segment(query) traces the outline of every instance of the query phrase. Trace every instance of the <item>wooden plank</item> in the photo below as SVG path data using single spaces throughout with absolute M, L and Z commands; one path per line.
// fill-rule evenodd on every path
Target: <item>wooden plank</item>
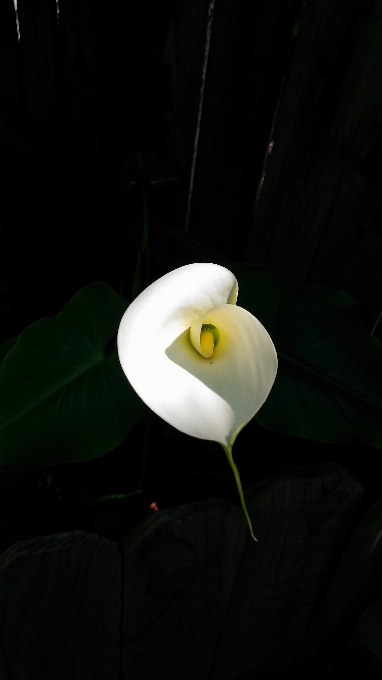
M 154 676 L 168 680 L 213 678 L 224 680 L 261 674 L 283 673 L 291 664 L 308 622 L 315 610 L 348 536 L 351 521 L 363 494 L 360 484 L 337 464 L 326 464 L 282 471 L 263 481 L 247 494 L 248 507 L 259 542 L 255 544 L 250 538 L 241 510 L 217 498 L 156 512 L 124 538 L 124 611 L 123 618 L 124 676 L 132 680 L 149 680 Z
M 89 0 L 79 3 L 74 3 L 67 0 L 60 0 L 60 61 L 61 75 L 60 100 L 61 116 L 57 110 L 63 145 L 67 149 L 66 164 L 78 179 L 79 186 L 87 192 L 95 182 L 98 168 L 97 113 L 96 36 L 93 3 Z M 93 207 L 89 199 L 89 208 Z
M 20 29 L 20 45 L 22 69 L 23 99 L 25 110 L 33 125 L 38 121 L 47 121 L 51 126 L 54 118 L 54 72 L 53 45 L 56 26 L 56 13 L 54 0 L 18 0 L 18 13 Z
M 285 85 L 274 129 L 273 145 L 247 251 L 247 261 L 262 262 L 284 269 L 303 280 L 345 290 L 359 302 L 370 331 L 380 311 L 382 288 L 380 269 L 382 258 L 381 212 L 381 188 L 382 83 L 382 3 L 378 0 L 343 2 L 336 0 L 312 0 L 306 6 L 289 77 Z
M 82 531 L 19 542 L 3 553 L 0 563 L 1 573 L 0 608 L 0 643 L 4 656 L 4 663 L 11 680 L 66 680 L 79 677 L 83 680 L 117 680 L 120 676 L 120 646 L 122 558 L 116 543 Z
M 198 129 L 203 97 L 203 87 L 205 75 L 205 67 L 208 57 L 208 42 L 214 8 L 214 0 L 197 0 L 191 3 L 187 0 L 181 0 L 174 3 L 173 21 L 169 22 L 163 62 L 164 74 L 170 75 L 170 88 L 167 87 L 166 107 L 163 112 L 163 120 L 166 146 L 165 157 L 179 172 L 180 182 L 178 186 L 174 187 L 169 205 L 173 205 L 171 213 L 172 225 L 179 227 L 186 227 L 188 223 L 194 169 L 195 155 L 198 143 Z
M 19 47 L 18 42 L 15 12 L 11 2 L 1 2 L 0 7 L 0 61 L 1 65 L 0 74 L 0 94 L 2 106 L 2 116 L 4 103 L 14 112 L 20 101 L 20 73 L 18 59 L 19 61 Z
M 162 152 L 166 161 L 181 171 L 188 179 L 191 166 L 200 99 L 205 54 L 206 36 L 211 0 L 195 0 L 191 3 L 187 0 L 180 0 L 169 4 L 163 47 L 158 55 L 157 61 L 153 63 L 154 73 L 154 94 L 157 113 L 163 127 L 164 141 Z M 154 3 L 153 12 L 154 20 L 158 21 L 163 12 L 162 3 Z
M 20 46 L 18 42 L 15 12 L 11 2 L 0 2 L 0 90 L 1 106 L 0 127 L 2 150 L 1 162 L 4 169 L 2 176 L 6 176 L 5 168 L 10 172 L 10 164 L 6 155 L 10 149 L 19 151 L 23 144 L 22 135 L 20 131 L 20 108 L 22 88 L 22 78 L 20 60 Z M 4 195 L 8 190 L 3 186 Z
M 59 104 L 57 108 L 57 122 L 60 147 L 64 160 L 65 171 L 70 189 L 69 200 L 76 215 L 74 219 L 66 215 L 65 238 L 70 247 L 70 261 L 78 271 L 83 271 L 84 277 L 99 278 L 103 248 L 102 243 L 100 201 L 100 170 L 99 147 L 99 97 L 97 67 L 97 41 L 96 18 L 97 3 L 87 0 L 79 3 L 68 0 L 60 0 L 59 50 Z
M 120 92 L 120 105 L 112 111 L 113 117 L 121 115 L 120 108 L 124 108 L 124 118 L 118 133 L 122 138 L 122 148 L 140 147 L 145 157 L 156 156 L 171 168 L 170 176 L 179 177 L 179 182 L 164 191 L 155 190 L 150 193 L 150 222 L 152 211 L 166 214 L 166 223 L 178 228 L 185 227 L 189 192 L 189 186 L 202 85 L 206 38 L 210 7 L 215 0 L 163 0 L 159 3 L 151 0 L 144 3 L 119 3 L 118 14 L 120 21 L 124 18 L 126 26 L 120 39 L 118 35 L 116 42 L 120 42 L 120 48 L 113 47 L 122 59 L 112 70 L 109 79 L 113 82 L 119 72 L 119 80 L 111 95 L 115 99 L 116 93 Z M 121 81 L 125 83 L 123 91 L 119 85 Z M 129 11 L 120 12 L 124 6 Z
M 281 0 L 251 2 L 232 0 L 221 0 L 215 4 L 198 149 L 190 217 L 190 229 L 203 238 L 210 246 L 214 246 L 233 259 L 242 259 L 246 246 L 254 202 L 284 71 L 296 7 L 295 3 L 287 3 Z

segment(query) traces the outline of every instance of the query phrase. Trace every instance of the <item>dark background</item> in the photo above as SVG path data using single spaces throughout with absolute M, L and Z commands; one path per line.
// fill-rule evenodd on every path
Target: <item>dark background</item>
M 382 108 L 381 3 L 376 1 L 228 0 L 163 0 L 159 2 L 18 0 L 19 38 L 12 0 L 1 0 L 0 34 L 1 78 L 1 342 L 15 336 L 39 317 L 56 314 L 78 289 L 99 278 L 130 299 L 142 230 L 142 206 L 139 181 L 145 183 L 149 204 L 150 277 L 152 281 L 175 267 L 193 261 L 213 261 L 221 255 L 237 260 L 263 263 L 281 268 L 301 280 L 344 290 L 357 300 L 366 328 L 380 337 L 382 226 L 381 196 Z M 218 495 L 236 504 L 236 488 L 220 446 L 186 437 L 152 415 L 134 428 L 124 444 L 102 458 L 90 462 L 2 475 L 2 551 L 18 540 L 82 528 L 116 540 L 149 513 L 153 500 L 160 508 Z M 261 429 L 254 421 L 245 428 L 235 444 L 235 458 L 246 488 L 280 467 L 335 460 L 360 479 L 366 492 L 360 516 L 379 495 L 374 451 L 363 445 L 330 446 L 286 437 Z M 98 499 L 108 493 L 126 493 L 141 487 L 144 493 L 103 504 Z
M 150 279 L 154 280 L 177 266 L 194 261 L 214 261 L 220 254 L 235 260 L 263 263 L 282 268 L 298 279 L 344 290 L 357 300 L 366 328 L 380 338 L 382 215 L 381 205 L 382 143 L 382 9 L 378 0 L 260 0 L 252 3 L 247 0 L 169 0 L 134 2 L 19 0 L 17 17 L 11 0 L 0 0 L 1 165 L 1 343 L 14 336 L 39 317 L 56 314 L 78 289 L 99 278 L 130 299 L 142 230 L 142 201 L 138 182 L 145 183 L 149 204 Z M 91 462 L 2 475 L 1 551 L 22 539 L 82 528 L 116 540 L 149 513 L 153 500 L 160 508 L 218 495 L 236 504 L 236 486 L 219 445 L 186 437 L 152 415 L 137 425 L 119 449 Z M 285 437 L 262 429 L 254 420 L 243 430 L 235 445 L 235 456 L 245 488 L 281 467 L 335 460 L 360 479 L 366 491 L 359 517 L 380 494 L 375 464 L 376 451 L 361 445 L 332 446 Z M 102 504 L 98 498 L 109 493 L 127 493 L 139 487 L 144 493 Z

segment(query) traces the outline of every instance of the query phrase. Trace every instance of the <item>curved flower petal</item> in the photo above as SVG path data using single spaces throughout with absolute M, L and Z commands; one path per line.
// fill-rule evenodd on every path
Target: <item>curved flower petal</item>
M 142 400 L 156 413 L 174 427 L 194 437 L 216 441 L 227 447 L 231 447 L 238 433 L 260 408 L 267 397 L 275 379 L 277 368 L 277 356 L 271 339 L 262 324 L 247 311 L 235 305 L 238 289 L 237 281 L 232 273 L 220 265 L 199 263 L 184 266 L 171 272 L 152 284 L 135 299 L 123 316 L 118 333 L 118 349 L 121 365 L 129 381 Z M 202 356 L 200 348 L 200 334 L 203 324 L 210 324 L 218 329 L 219 341 L 209 359 Z M 189 338 L 192 328 L 194 347 Z

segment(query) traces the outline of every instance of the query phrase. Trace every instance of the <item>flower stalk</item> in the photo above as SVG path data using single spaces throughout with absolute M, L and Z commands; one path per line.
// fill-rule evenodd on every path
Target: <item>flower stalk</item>
M 223 444 L 221 444 L 225 452 L 226 456 L 234 474 L 235 479 L 239 495 L 242 508 L 248 525 L 251 537 L 254 541 L 258 542 L 258 539 L 254 535 L 251 521 L 246 505 L 244 495 L 242 488 L 240 477 L 238 469 L 233 459 L 232 452 L 232 446 L 226 446 Z

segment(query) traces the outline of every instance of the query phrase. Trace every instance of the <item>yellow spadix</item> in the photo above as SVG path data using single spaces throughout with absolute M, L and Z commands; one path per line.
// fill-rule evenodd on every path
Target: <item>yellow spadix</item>
M 200 341 L 201 353 L 204 358 L 209 358 L 213 355 L 214 345 L 214 339 L 213 335 L 210 331 L 206 330 L 202 330 L 200 336 Z

